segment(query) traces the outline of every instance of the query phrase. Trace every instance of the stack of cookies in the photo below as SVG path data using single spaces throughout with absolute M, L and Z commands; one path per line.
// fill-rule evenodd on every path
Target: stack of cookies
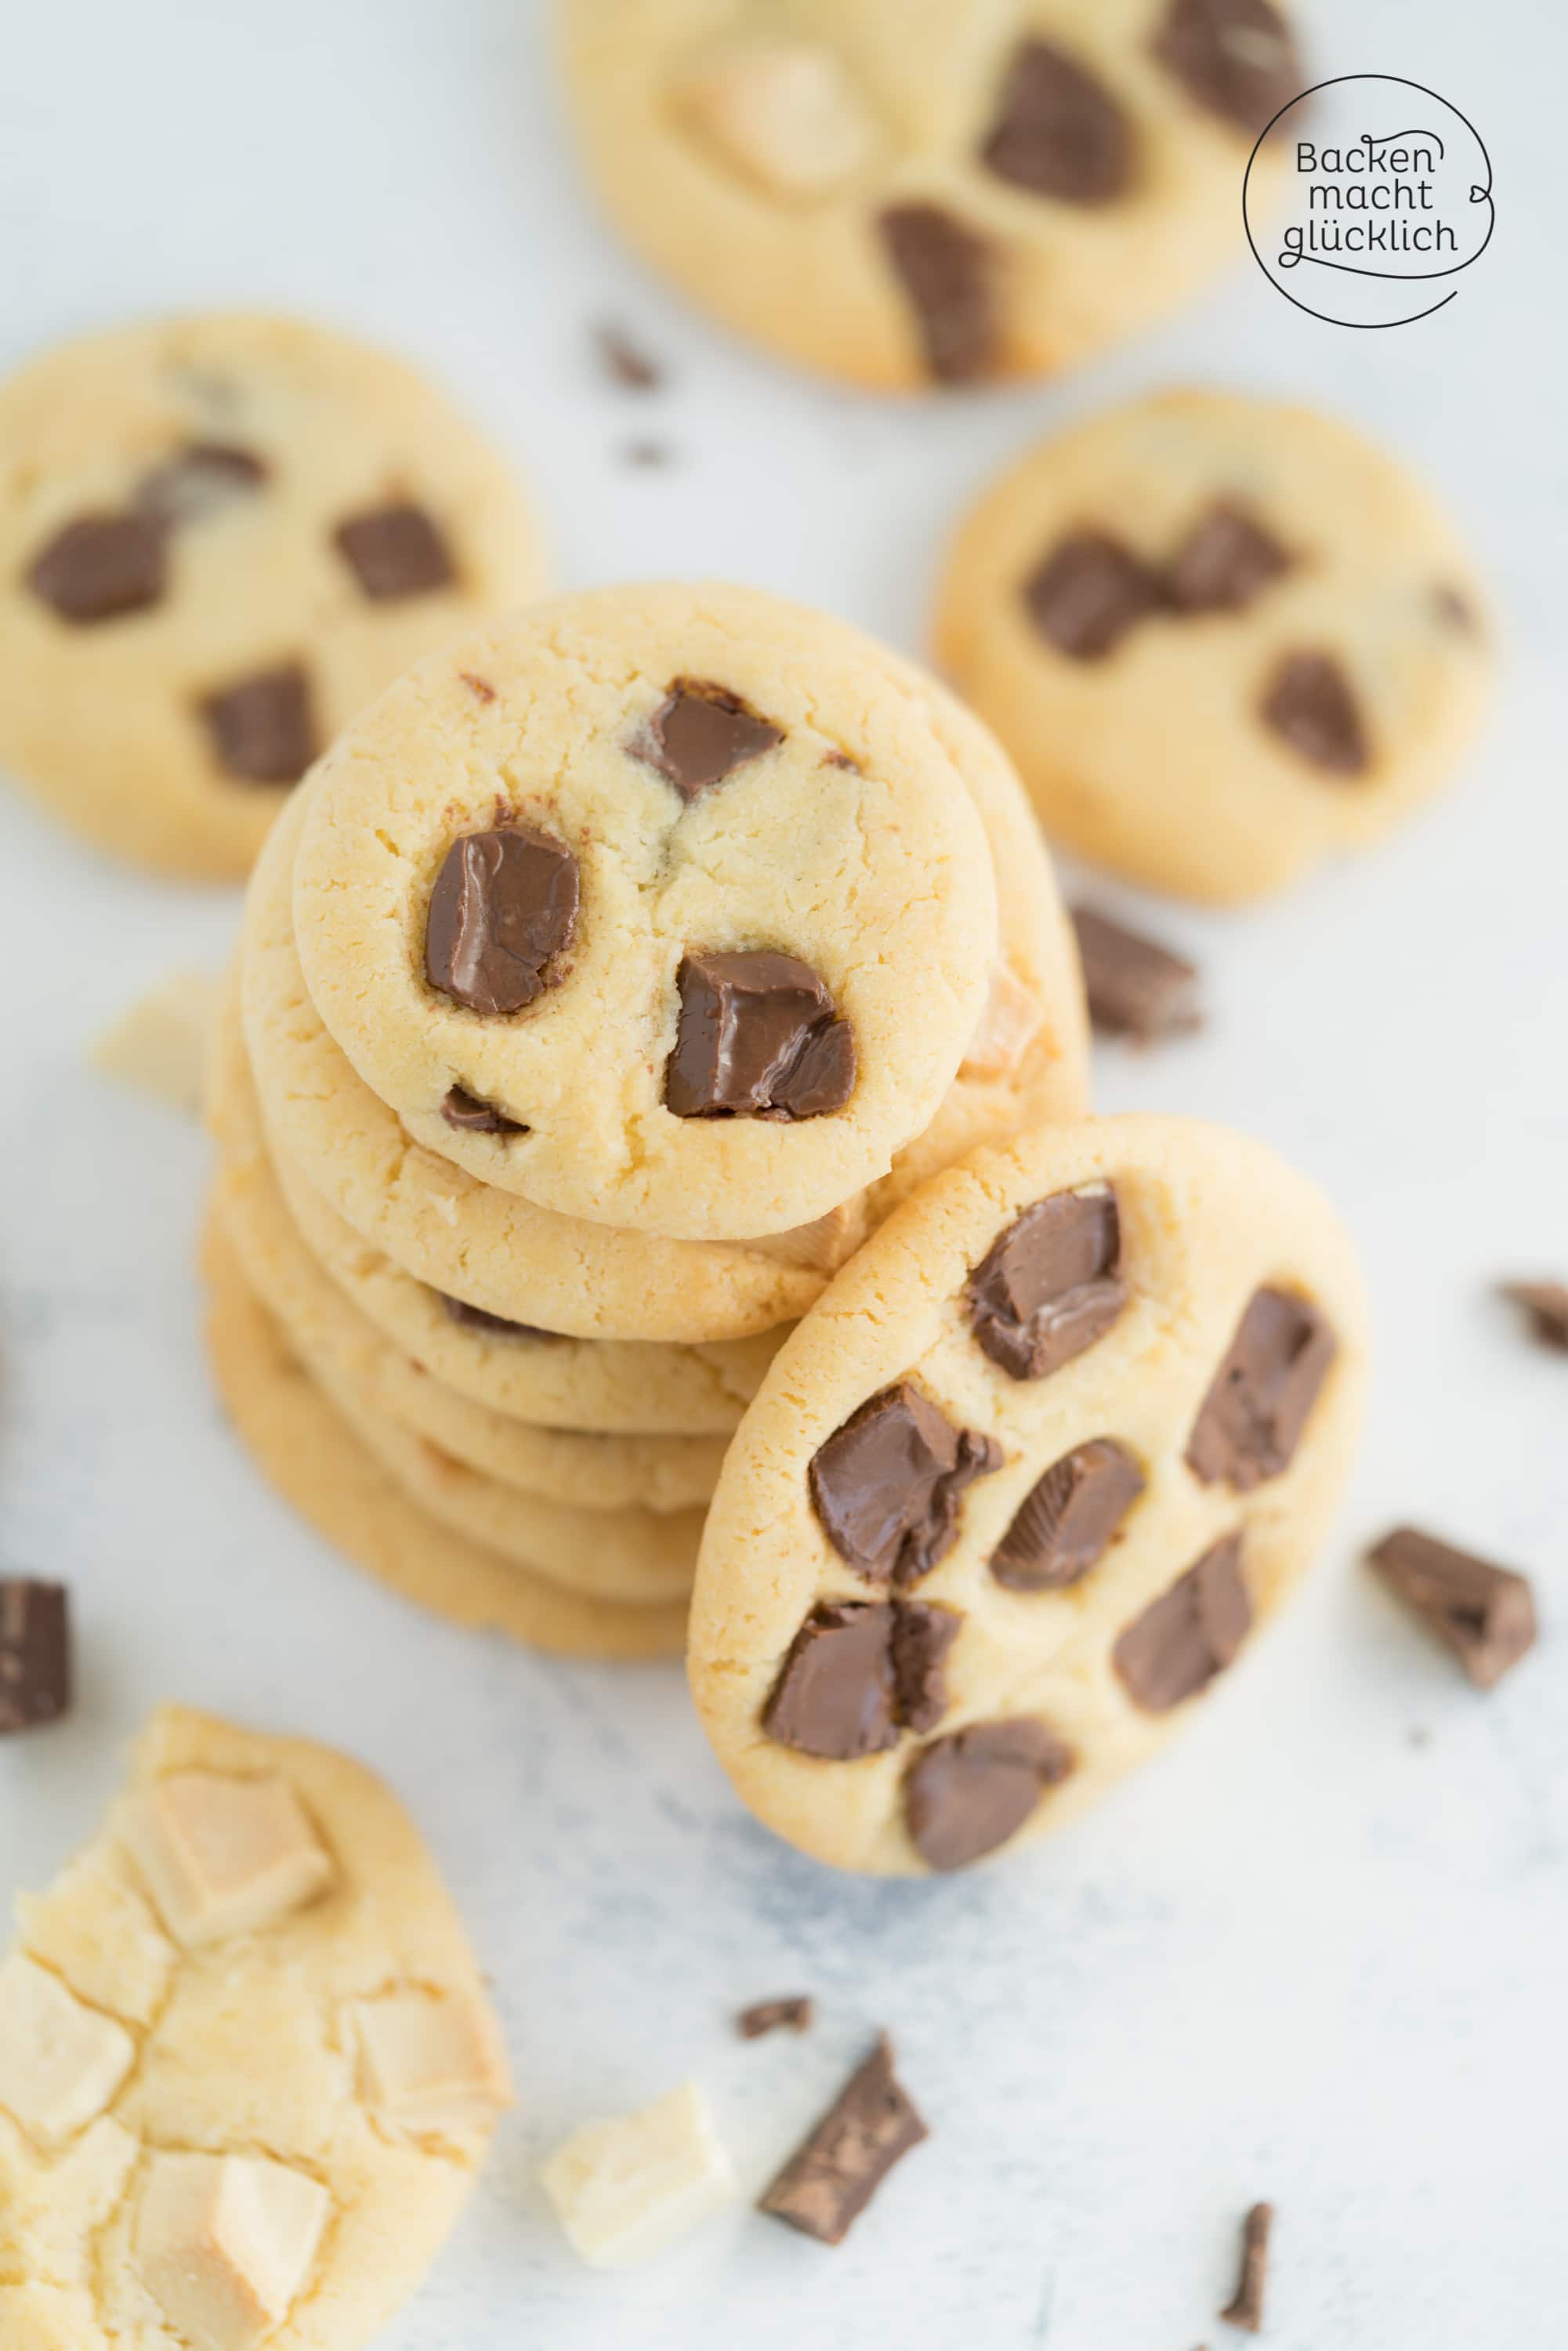
M 1033 819 L 1011 768 L 988 732 L 929 679 L 846 626 L 747 590 L 652 587 L 580 594 L 461 641 L 416 666 L 342 733 L 286 809 L 257 864 L 213 1065 L 212 1112 L 223 1155 L 208 1234 L 214 1362 L 235 1419 L 272 1480 L 342 1552 L 444 1614 L 570 1654 L 636 1656 L 680 1650 L 704 1516 L 728 1440 L 789 1328 L 897 1202 L 968 1150 L 1084 1108 L 1085 1035 L 1078 964 Z

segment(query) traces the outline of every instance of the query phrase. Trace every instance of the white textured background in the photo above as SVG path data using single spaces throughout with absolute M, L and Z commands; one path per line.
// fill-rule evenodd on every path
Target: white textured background
M 164 1695 L 342 1742 L 390 1775 L 434 1841 L 497 1986 L 522 2094 L 468 2220 L 386 2351 L 831 2351 L 865 2339 L 1073 2351 L 1191 2351 L 1229 2287 L 1239 2213 L 1260 2195 L 1280 2205 L 1269 2342 L 1289 2351 L 1539 2351 L 1568 2335 L 1563 2204 L 1568 2164 L 1568 1364 L 1529 1349 L 1487 1290 L 1497 1274 L 1568 1266 L 1568 802 L 1562 692 L 1568 520 L 1563 402 L 1561 108 L 1568 31 L 1558 0 L 1307 0 L 1320 72 L 1394 71 L 1433 85 L 1469 112 L 1492 148 L 1500 222 L 1494 246 L 1440 318 L 1395 334 L 1342 332 L 1293 312 L 1249 262 L 1183 322 L 1061 388 L 899 410 L 818 389 L 728 346 L 641 275 L 597 227 L 566 153 L 538 5 L 528 0 L 17 0 L 0 43 L 0 360 L 147 308 L 251 302 L 292 306 L 387 340 L 445 378 L 535 475 L 567 582 L 672 572 L 729 574 L 824 603 L 917 648 L 941 533 L 990 472 L 1043 428 L 1134 387 L 1188 377 L 1322 397 L 1389 434 L 1446 486 L 1481 548 L 1507 612 L 1511 653 L 1497 726 L 1459 789 L 1385 850 L 1261 912 L 1224 919 L 1149 909 L 1204 965 L 1213 1018 L 1207 1038 L 1147 1059 L 1102 1054 L 1103 1102 L 1211 1114 L 1261 1133 L 1325 1182 L 1364 1245 L 1376 1303 L 1381 1369 L 1367 1446 L 1339 1537 L 1297 1611 L 1157 1766 L 1072 1833 L 989 1876 L 904 1886 L 840 1882 L 770 1842 L 734 1804 L 690 1718 L 678 1670 L 569 1670 L 425 1622 L 336 1562 L 267 1494 L 221 1422 L 200 1358 L 191 1255 L 207 1157 L 202 1137 L 85 1071 L 86 1041 L 172 963 L 219 960 L 233 931 L 233 900 L 152 886 L 81 854 L 18 803 L 0 802 L 0 954 L 4 954 L 0 1562 L 75 1586 L 84 1687 L 74 1719 L 0 1756 L 0 1882 L 39 1884 L 98 1813 L 139 1719 Z M 740 2211 L 664 2262 L 618 2283 L 577 2269 L 531 2183 L 536 2158 L 570 2126 L 702 2074 L 749 2183 L 761 2182 L 882 2022 L 936 2132 L 837 2254 Z M 1492 1699 L 1478 1699 L 1354 1562 L 1361 1542 L 1407 1514 L 1535 1572 L 1546 1627 L 1542 1649 Z M 601 381 L 586 328 L 621 316 L 671 363 L 671 389 L 640 403 Z M 739 2047 L 726 2022 L 737 2003 L 800 1987 L 822 2003 L 816 2034 Z M 648 434 L 676 444 L 678 464 L 639 474 L 617 452 Z

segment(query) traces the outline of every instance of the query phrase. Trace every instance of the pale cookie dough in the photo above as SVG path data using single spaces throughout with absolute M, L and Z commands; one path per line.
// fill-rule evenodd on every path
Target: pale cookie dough
M 365 1410 L 500 1485 L 598 1513 L 634 1509 L 660 1513 L 688 1510 L 709 1500 L 726 1447 L 723 1437 L 628 1437 L 539 1428 L 486 1409 L 434 1379 L 359 1312 L 312 1258 L 294 1224 L 265 1155 L 245 1162 L 225 1161 L 214 1186 L 214 1207 L 254 1292 L 280 1325 L 308 1367 L 323 1379 L 339 1376 Z
M 212 976 L 197 971 L 182 971 L 172 975 L 131 1006 L 93 1045 L 90 1059 L 98 1071 L 183 1113 L 194 1116 L 202 1104 L 204 1071 L 219 1000 L 220 985 Z
M 662 1513 L 636 1507 L 587 1508 L 526 1490 L 475 1470 L 383 1413 L 369 1384 L 323 1347 L 319 1354 L 301 1343 L 283 1316 L 272 1316 L 260 1291 L 252 1292 L 333 1412 L 405 1496 L 440 1525 L 523 1573 L 558 1586 L 568 1595 L 619 1605 L 656 1609 L 685 1602 L 690 1593 L 704 1513 L 698 1507 Z M 231 1260 L 242 1280 L 244 1269 L 220 1217 L 211 1222 L 204 1251 L 209 1272 Z
M 948 560 L 935 631 L 938 661 L 1012 751 L 1051 839 L 1145 885 L 1221 904 L 1277 888 L 1326 853 L 1372 841 L 1444 782 L 1469 745 L 1487 701 L 1492 668 L 1485 601 L 1469 556 L 1439 506 L 1390 455 L 1337 421 L 1282 402 L 1184 392 L 1141 400 L 1041 445 L 992 487 L 960 531 Z
M 888 688 L 878 650 L 844 624 L 747 588 L 622 586 L 565 598 L 442 648 L 350 726 L 317 768 L 293 870 L 295 936 L 306 983 L 328 1032 L 416 1142 L 553 1212 L 673 1238 L 732 1239 L 804 1226 L 865 1187 L 935 1116 L 977 1021 L 998 952 L 994 870 L 975 804 L 911 694 Z
M 421 1838 L 388 1790 L 345 1756 L 300 1740 L 267 1737 L 169 1707 L 155 1715 L 134 1749 L 128 1788 L 47 1895 L 18 1901 L 16 1945 L 0 1970 L 0 2343 L 16 2351 L 347 2351 L 366 2342 L 415 2289 L 456 2217 L 511 2094 L 498 2032 L 459 1919 Z
M 244 874 L 287 789 L 340 726 L 416 658 L 482 616 L 519 606 L 541 591 L 542 568 L 533 525 L 509 467 L 436 389 L 392 356 L 296 319 L 237 313 L 161 320 L 96 334 L 47 351 L 0 386 L 0 577 L 6 582 L 0 640 L 0 761 L 51 811 L 103 847 L 162 872 L 209 879 Z
M 785 1345 L 733 1443 L 709 1517 L 694 1600 L 689 1650 L 691 1686 L 708 1736 L 745 1802 L 779 1834 L 835 1866 L 888 1874 L 953 1868 L 1065 1821 L 1167 1738 L 1180 1715 L 1273 1612 L 1311 1562 L 1333 1514 L 1361 1416 L 1366 1308 L 1350 1244 L 1317 1191 L 1263 1146 L 1195 1122 L 1142 1116 L 1040 1130 L 938 1176 L 881 1228 Z
M 211 1300 L 206 1336 L 214 1375 L 237 1431 L 273 1488 L 336 1550 L 405 1597 L 464 1626 L 498 1630 L 527 1645 L 553 1653 L 598 1659 L 638 1659 L 678 1655 L 684 1643 L 685 1605 L 637 1605 L 592 1598 L 520 1567 L 483 1545 L 461 1536 L 413 1503 L 312 1381 L 246 1287 L 232 1258 L 210 1249 L 206 1269 Z
M 1060 371 L 1177 306 L 1216 268 L 1242 251 L 1241 181 L 1255 140 L 1273 115 L 1309 84 L 1284 9 L 1267 0 L 977 0 L 914 8 L 896 0 L 563 0 L 564 52 L 586 167 L 611 215 L 633 245 L 703 308 L 781 356 L 866 386 L 891 391 Z M 1253 169 L 1253 194 L 1278 166 L 1267 150 Z

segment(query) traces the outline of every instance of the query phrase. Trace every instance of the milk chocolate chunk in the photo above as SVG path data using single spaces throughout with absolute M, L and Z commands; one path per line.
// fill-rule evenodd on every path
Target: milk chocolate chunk
M 944 1662 L 962 1623 L 955 1612 L 912 1602 L 823 1602 L 812 1609 L 794 1639 L 763 1714 L 763 1728 L 772 1740 L 802 1752 L 837 1761 L 856 1760 L 896 1745 L 901 1729 L 928 1730 L 939 1719 L 946 1702 Z
M 139 511 L 172 525 L 193 524 L 233 501 L 256 491 L 269 476 L 270 468 L 264 459 L 238 444 L 213 442 L 193 442 L 183 446 L 145 475 L 137 490 L 135 503 Z
M 930 1744 L 920 1753 L 904 1780 L 905 1821 L 912 1842 L 932 1870 L 946 1871 L 961 1867 L 990 1853 L 1012 1836 L 1034 1811 L 1046 1791 L 1068 1777 L 1077 1762 L 1072 1749 L 1043 1722 L 1029 1717 L 975 1724 Z
M 245 678 L 204 697 L 197 705 L 219 762 L 228 774 L 244 781 L 290 784 L 298 780 L 315 756 L 317 747 L 308 674 L 301 664 L 290 662 Z
M 966 1487 L 1001 1465 L 1001 1449 L 993 1438 L 954 1426 L 936 1405 L 905 1381 L 870 1397 L 817 1451 L 809 1468 L 809 1486 L 813 1509 L 832 1547 L 851 1567 L 873 1583 L 906 1586 L 930 1572 L 956 1540 L 959 1500 Z
M 64 621 L 74 625 L 93 625 L 154 606 L 163 599 L 166 583 L 165 537 L 162 522 L 148 514 L 108 512 L 83 516 L 61 528 L 34 558 L 25 576 L 29 590 Z
M 896 2163 L 928 2135 L 927 2127 L 896 2077 L 892 2043 L 883 2033 L 838 2097 L 759 2199 L 758 2209 L 828 2245 L 840 2244 Z
M 1155 55 L 1199 106 L 1255 136 L 1304 89 L 1304 70 L 1288 26 L 1270 0 L 1172 0 L 1152 45 Z
M 1474 1686 L 1489 1690 L 1531 1648 L 1537 1634 L 1531 1585 L 1523 1575 L 1493 1564 L 1414 1529 L 1396 1529 L 1368 1553 L 1369 1562 L 1458 1659 Z
M 972 1327 L 982 1352 L 1016 1379 L 1037 1379 L 1051 1374 L 1096 1342 L 1112 1327 L 1126 1301 L 1127 1291 L 1120 1272 L 1121 1239 L 1115 1191 L 1106 1187 L 1087 1193 L 1061 1192 L 1033 1205 L 1004 1230 L 970 1279 L 968 1299 Z
M 448 546 L 437 524 L 425 509 L 411 502 L 397 502 L 346 518 L 333 533 L 334 543 L 353 572 L 364 595 L 372 601 L 393 601 L 430 593 L 453 584 L 455 574 Z
M 1146 937 L 1085 906 L 1071 909 L 1092 1021 L 1098 1030 L 1128 1037 L 1137 1045 L 1148 1045 L 1202 1026 L 1196 967 Z
M 1035 193 L 1071 204 L 1092 205 L 1109 203 L 1125 191 L 1133 177 L 1133 136 L 1126 112 L 1103 82 L 1054 43 L 1037 39 L 1025 41 L 1015 50 L 1001 88 L 996 116 L 980 152 L 987 166 L 996 176 Z
M 431 985 L 470 1010 L 486 1016 L 509 1015 L 528 1006 L 562 976 L 549 967 L 575 937 L 580 884 L 577 860 L 560 842 L 526 827 L 513 825 L 458 838 L 446 852 L 429 900 L 425 941 L 426 974 Z
M 1251 1624 L 1251 1607 L 1241 1572 L 1242 1537 L 1237 1532 L 1219 1541 L 1121 1634 L 1113 1649 L 1113 1664 L 1134 1703 L 1145 1712 L 1163 1713 L 1197 1694 L 1233 1660 Z
M 1270 729 L 1309 763 L 1331 774 L 1352 776 L 1363 773 L 1370 763 L 1370 749 L 1359 706 L 1340 664 L 1325 654 L 1302 651 L 1285 656 L 1274 673 L 1260 705 L 1261 716 Z
M 1568 1352 L 1568 1284 L 1547 1280 L 1515 1282 L 1500 1285 L 1500 1294 L 1521 1308 L 1528 1316 L 1532 1335 L 1542 1344 Z
M 1270 2204 L 1258 2203 L 1249 2210 L 1244 2220 L 1242 2247 L 1237 2286 L 1230 2303 L 1218 2314 L 1226 2323 L 1243 2331 L 1258 2334 L 1262 2331 L 1269 2249 L 1274 2210 Z
M 456 1131 L 498 1134 L 526 1134 L 531 1131 L 526 1123 L 512 1119 L 491 1104 L 473 1095 L 461 1086 L 454 1084 L 443 1099 L 441 1109 L 444 1121 Z
M 1292 559 L 1287 549 L 1254 517 L 1232 501 L 1219 500 L 1197 519 L 1177 549 L 1166 573 L 1166 590 L 1176 611 L 1188 615 L 1239 611 L 1249 605 L 1273 580 L 1291 569 Z
M 1022 585 L 1023 601 L 1036 631 L 1058 651 L 1076 661 L 1093 662 L 1108 657 L 1131 630 L 1163 605 L 1166 592 L 1159 575 L 1127 546 L 1108 533 L 1086 528 L 1073 532 L 1052 548 Z
M 70 1629 L 67 1590 L 60 1584 L 24 1577 L 0 1578 L 0 1736 L 29 1729 L 59 1719 L 69 1707 L 72 1690 Z
M 788 2030 L 797 2034 L 807 2032 L 814 2021 L 814 2003 L 810 1996 L 796 1995 L 773 1998 L 755 2003 L 737 2013 L 735 2020 L 736 2029 L 740 2037 L 748 2040 L 758 2038 L 779 2030 Z
M 490 1336 L 516 1339 L 549 1340 L 560 1334 L 504 1317 L 446 1293 L 438 1293 L 449 1318 L 459 1326 Z
M 784 739 L 783 730 L 754 711 L 744 700 L 723 686 L 708 681 L 685 678 L 675 680 L 634 747 L 638 758 L 665 777 L 685 801 L 693 799 L 744 764 L 772 749 Z
M 1240 1493 L 1249 1491 L 1289 1468 L 1319 1393 L 1337 1353 L 1337 1340 L 1317 1309 L 1299 1297 L 1265 1285 L 1253 1293 L 1194 1424 L 1185 1456 L 1188 1467 L 1205 1485 L 1223 1481 Z
M 992 254 L 987 242 L 942 208 L 931 204 L 912 203 L 888 208 L 879 215 L 878 225 L 888 261 L 913 308 L 926 366 L 934 379 L 948 384 L 971 381 L 988 372 L 998 359 L 998 332 L 992 281 Z
M 810 967 L 797 957 L 770 951 L 694 952 L 684 958 L 677 976 L 680 1007 L 675 1048 L 666 1066 L 665 1100 L 670 1112 L 679 1117 L 766 1116 L 799 1121 L 842 1109 L 854 1091 L 856 1055 L 852 1026 L 836 1016 L 829 989 Z
M 992 1573 L 1003 1585 L 1024 1593 L 1067 1588 L 1079 1581 L 1101 1560 L 1146 1483 L 1142 1468 L 1128 1449 L 1113 1439 L 1102 1437 L 1072 1449 L 1051 1467 L 1026 1496 L 990 1562 Z

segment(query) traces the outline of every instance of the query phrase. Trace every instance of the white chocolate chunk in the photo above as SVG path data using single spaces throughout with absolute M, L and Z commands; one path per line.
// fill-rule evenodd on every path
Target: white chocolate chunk
M 244 1779 L 196 1771 L 172 1774 L 129 1805 L 123 1826 L 124 1839 L 171 1933 L 186 1948 L 263 1928 L 321 1894 L 334 1877 L 333 1865 L 292 1788 L 279 1777 Z
M 1039 999 L 1005 964 L 998 966 L 984 1008 L 961 1065 L 962 1077 L 1001 1077 L 1019 1066 L 1043 1023 L 1043 1011 Z
M 837 1207 L 807 1224 L 774 1235 L 759 1237 L 748 1241 L 747 1247 L 788 1264 L 825 1272 L 835 1271 L 854 1251 L 864 1236 L 865 1217 L 862 1203 L 858 1199 Z
M 706 2097 L 697 2084 L 690 2082 L 634 2114 L 584 2127 L 559 2147 L 540 2172 L 540 2179 L 575 2250 L 585 2262 L 599 2268 L 625 2265 L 656 2253 L 733 2198 L 737 2189 L 728 2155 L 719 2139 Z
M 692 123 L 730 165 L 771 193 L 796 198 L 824 197 L 848 183 L 864 165 L 875 143 L 874 125 L 837 55 L 811 42 L 781 38 L 753 43 L 693 74 L 682 86 L 680 103 Z
M 20 1953 L 13 1953 L 0 1968 L 0 2106 L 39 2143 L 53 2148 L 77 2134 L 104 2110 L 118 2091 L 134 2059 L 134 2043 L 120 2023 L 78 2001 L 56 1976 Z
M 248 2351 L 283 2319 L 306 2282 L 327 2218 L 330 2199 L 318 2181 L 270 2158 L 160 2153 L 152 2157 L 137 2220 L 135 2256 L 141 2278 L 175 2331 L 196 2351 Z
M 207 1045 L 216 1009 L 219 985 L 208 975 L 189 971 L 174 974 L 131 1007 L 94 1044 L 89 1059 L 99 1071 L 192 1116 L 200 1109 Z
M 386 2126 L 409 2136 L 457 2135 L 486 2127 L 512 2097 L 505 2062 L 490 2017 L 469 1997 L 405 1989 L 351 2004 L 348 2016 L 358 2048 L 359 2095 Z

